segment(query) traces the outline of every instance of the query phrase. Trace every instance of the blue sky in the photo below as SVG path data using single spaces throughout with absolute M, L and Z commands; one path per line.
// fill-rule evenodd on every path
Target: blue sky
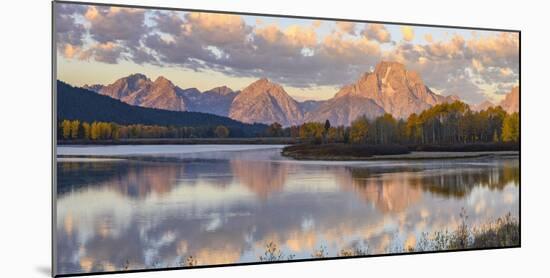
M 403 63 L 408 69 L 419 72 L 426 85 L 435 92 L 445 95 L 457 95 L 470 104 L 489 100 L 497 103 L 519 80 L 519 38 L 513 33 L 396 25 L 325 21 L 272 17 L 180 12 L 92 6 L 71 4 L 56 4 L 56 37 L 58 65 L 57 74 L 59 79 L 75 85 L 111 83 L 119 78 L 136 72 L 143 73 L 153 79 L 161 75 L 166 77 L 182 88 L 195 87 L 202 91 L 225 84 L 237 91 L 259 78 L 265 77 L 284 86 L 285 90 L 297 100 L 330 98 L 344 85 L 354 82 L 364 72 L 371 71 L 379 61 L 388 60 Z

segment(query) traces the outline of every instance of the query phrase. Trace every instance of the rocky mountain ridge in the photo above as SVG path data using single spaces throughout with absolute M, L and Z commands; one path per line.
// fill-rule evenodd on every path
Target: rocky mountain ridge
M 252 83 L 240 91 L 235 91 L 225 85 L 202 92 L 195 88 L 183 89 L 175 85 L 169 80 L 161 76 L 153 81 L 143 74 L 133 74 L 119 79 L 109 85 L 86 85 L 85 88 L 116 99 L 131 105 L 175 111 L 185 111 L 200 112 L 224 116 L 246 123 L 269 123 L 278 122 L 284 126 L 297 125 L 307 121 L 324 122 L 327 118 L 334 125 L 350 125 L 355 118 L 362 115 L 372 118 L 388 113 L 397 118 L 405 118 L 414 113 L 418 113 L 435 105 L 460 100 L 457 96 L 444 96 L 434 93 L 423 81 L 418 73 L 407 69 L 403 64 L 383 61 L 376 65 L 374 71 L 363 73 L 355 83 L 343 86 L 331 99 L 320 101 L 311 100 L 300 102 L 293 99 L 282 86 L 263 78 Z M 516 86 L 499 105 L 509 112 L 519 111 L 519 90 Z M 472 107 L 472 109 L 486 109 L 494 104 L 487 102 Z

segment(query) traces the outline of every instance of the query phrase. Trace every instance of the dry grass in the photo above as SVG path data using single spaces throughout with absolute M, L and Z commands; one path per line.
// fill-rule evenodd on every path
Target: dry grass
M 429 233 L 424 233 L 416 242 L 415 246 L 405 246 L 399 238 L 395 237 L 386 253 L 423 252 L 472 249 L 483 248 L 510 247 L 520 246 L 520 237 L 519 220 L 514 217 L 509 213 L 502 217 L 478 227 L 470 227 L 468 224 L 468 214 L 463 208 L 459 214 L 461 221 L 455 230 L 449 231 L 448 230 Z M 354 244 L 349 247 L 341 249 L 334 254 L 330 254 L 327 247 L 323 245 L 311 252 L 311 258 L 349 257 L 353 257 L 370 255 L 369 249 L 365 239 L 359 244 Z M 258 257 L 260 262 L 268 262 L 293 260 L 296 256 L 295 254 L 285 254 L 275 242 L 267 242 L 265 245 L 264 254 Z M 198 257 L 190 256 L 186 256 L 178 266 L 189 267 L 193 267 L 199 265 Z M 130 270 L 130 262 L 127 261 L 122 265 L 121 270 Z

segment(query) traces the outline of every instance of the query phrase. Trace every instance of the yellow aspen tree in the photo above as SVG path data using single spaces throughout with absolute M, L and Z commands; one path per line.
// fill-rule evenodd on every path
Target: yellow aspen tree
M 72 139 L 76 139 L 78 138 L 79 128 L 80 122 L 77 120 L 73 120 L 70 125 L 71 127 L 71 137 Z
M 95 140 L 97 140 L 99 138 L 100 132 L 100 128 L 97 122 L 94 121 L 91 126 L 90 139 Z
M 82 123 L 83 133 L 84 139 L 89 140 L 90 138 L 91 127 L 89 123 L 85 122 Z
M 62 135 L 63 139 L 68 139 L 70 137 L 71 133 L 71 122 L 68 120 L 63 120 L 61 124 L 62 131 Z

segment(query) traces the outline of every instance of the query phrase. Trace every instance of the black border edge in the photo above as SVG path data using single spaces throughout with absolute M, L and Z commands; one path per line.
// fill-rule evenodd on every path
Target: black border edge
M 52 184 L 51 197 L 51 235 L 51 276 L 56 278 L 57 272 L 57 265 L 56 260 L 57 250 L 56 237 L 57 209 L 57 171 L 56 167 L 57 127 L 57 85 L 56 87 L 57 79 L 57 47 L 55 36 L 55 26 L 56 22 L 55 17 L 56 1 L 51 1 L 51 41 L 50 45 L 51 49 L 51 59 L 52 63 L 51 68 L 51 93 L 52 91 L 51 106 L 52 111 L 51 120 L 51 138 L 52 142 L 51 151 L 52 158 L 51 159 L 51 180 Z
M 519 54 L 518 58 L 518 73 L 519 77 L 518 78 L 519 100 L 519 108 L 518 112 L 519 118 L 519 163 L 519 203 L 518 213 L 519 227 L 519 247 L 521 247 L 522 241 L 521 230 L 522 232 L 521 217 L 521 211 L 522 207 L 521 202 L 522 198 L 521 197 L 522 190 L 521 167 L 522 166 L 521 161 L 521 157 L 522 133 L 521 128 L 522 126 L 521 121 L 522 105 L 521 107 L 522 99 L 521 70 L 522 51 L 521 50 L 522 45 L 521 40 L 521 31 L 518 31 L 518 37 L 519 41 L 518 50 Z
M 53 0 L 51 10 L 51 53 L 52 65 L 51 69 L 52 109 L 51 122 L 52 130 L 52 146 L 51 150 L 52 156 L 51 160 L 52 164 L 51 168 L 52 174 L 52 191 L 51 200 L 52 204 L 51 243 L 52 248 L 51 253 L 51 260 L 52 266 L 51 277 L 70 277 L 138 273 L 194 269 L 228 267 L 256 265 L 277 264 L 355 259 L 415 255 L 433 254 L 491 250 L 510 249 L 522 248 L 521 223 L 521 194 L 522 190 L 521 173 L 521 146 L 522 142 L 521 133 L 521 114 L 522 110 L 521 103 L 522 88 L 521 83 L 521 29 L 506 29 L 448 25 L 424 24 L 416 23 L 381 21 L 305 16 L 243 12 L 216 10 L 190 9 L 185 8 L 163 7 L 109 3 L 82 2 L 76 1 Z M 56 103 L 57 89 L 56 83 L 57 75 L 56 67 L 57 63 L 57 55 L 55 35 L 55 8 L 56 4 L 66 4 L 89 5 L 115 7 L 164 10 L 174 11 L 197 12 L 228 14 L 251 16 L 259 16 L 315 20 L 338 21 L 416 26 L 420 27 L 443 28 L 473 30 L 517 33 L 519 37 L 519 78 L 518 82 L 519 92 L 519 110 L 518 114 L 520 119 L 519 128 L 520 132 L 519 145 L 519 208 L 518 212 L 519 228 L 519 244 L 514 246 L 450 250 L 377 254 L 360 256 L 319 258 L 295 259 L 286 261 L 260 262 L 262 261 L 238 263 L 210 265 L 203 265 L 191 267 L 179 267 L 136 269 L 130 270 L 65 274 L 57 274 L 55 261 L 56 249 L 55 233 L 56 213 L 56 187 L 57 183 L 56 174 L 56 135 L 57 107 Z

